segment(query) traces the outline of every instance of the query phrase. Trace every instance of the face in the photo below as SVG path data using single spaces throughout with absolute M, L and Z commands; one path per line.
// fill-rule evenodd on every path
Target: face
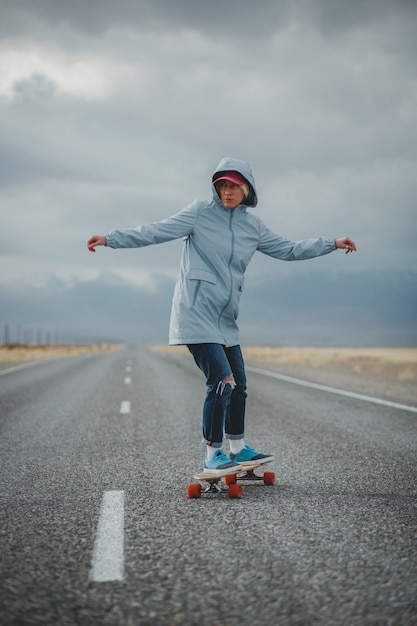
M 244 198 L 244 193 L 242 189 L 237 185 L 231 182 L 226 180 L 221 180 L 216 186 L 217 190 L 221 200 L 224 206 L 229 209 L 233 209 L 240 204 L 241 204 Z

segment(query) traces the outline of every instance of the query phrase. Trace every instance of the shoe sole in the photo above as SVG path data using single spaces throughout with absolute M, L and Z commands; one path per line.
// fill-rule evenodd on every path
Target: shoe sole
M 205 468 L 203 469 L 203 473 L 211 474 L 213 476 L 218 476 L 222 477 L 222 476 L 230 474 L 234 474 L 240 471 L 242 471 L 243 467 L 242 464 L 236 464 L 236 466 L 233 466 L 229 468 L 219 469 L 218 470 L 214 469 Z

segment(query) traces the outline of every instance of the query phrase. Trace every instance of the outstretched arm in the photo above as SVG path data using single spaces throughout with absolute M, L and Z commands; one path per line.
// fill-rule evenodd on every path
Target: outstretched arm
M 87 247 L 90 252 L 95 252 L 95 248 L 98 246 L 105 246 L 106 244 L 106 237 L 103 235 L 92 235 L 87 241 Z
M 343 237 L 345 238 L 340 238 L 335 240 L 335 246 L 336 248 L 345 249 L 347 254 L 357 250 L 356 245 L 353 240 L 348 237 Z
M 186 237 L 192 233 L 197 218 L 201 207 L 205 207 L 207 203 L 195 201 L 186 208 L 170 217 L 155 223 L 146 224 L 133 228 L 128 228 L 121 230 L 116 229 L 104 235 L 94 235 L 89 238 L 87 242 L 87 248 L 94 253 L 97 246 L 107 246 L 110 248 L 138 248 L 155 244 L 159 244 L 181 238 Z

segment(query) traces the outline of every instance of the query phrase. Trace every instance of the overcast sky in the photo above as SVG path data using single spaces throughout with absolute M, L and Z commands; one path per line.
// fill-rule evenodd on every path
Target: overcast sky
M 417 125 L 417 3 L 413 0 L 201 0 L 80 0 L 0 0 L 0 197 L 1 209 L 0 284 L 42 285 L 52 280 L 91 281 L 109 272 L 142 288 L 176 276 L 182 242 L 135 251 L 100 249 L 93 255 L 86 250 L 85 241 L 92 234 L 162 219 L 178 211 L 194 199 L 211 197 L 210 175 L 223 155 L 243 159 L 252 165 L 260 201 L 255 211 L 279 234 L 294 239 L 321 236 L 350 236 L 357 242 L 358 254 L 346 256 L 340 251 L 317 261 L 315 268 L 331 273 L 398 270 L 416 271 Z M 287 276 L 295 268 L 257 256 L 249 271 L 254 278 L 278 271 Z

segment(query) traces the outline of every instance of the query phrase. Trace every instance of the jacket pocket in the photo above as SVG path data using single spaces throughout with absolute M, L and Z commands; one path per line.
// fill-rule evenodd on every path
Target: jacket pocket
M 187 276 L 188 280 L 202 280 L 208 282 L 212 284 L 216 284 L 217 280 L 216 275 L 212 272 L 208 270 L 198 269 L 190 269 Z
M 190 285 L 196 286 L 193 289 L 193 295 L 191 299 L 192 307 L 195 307 L 200 290 L 202 282 L 212 284 L 210 285 L 215 285 L 217 281 L 217 277 L 214 273 L 207 270 L 199 269 L 190 269 L 187 277 L 190 282 Z

